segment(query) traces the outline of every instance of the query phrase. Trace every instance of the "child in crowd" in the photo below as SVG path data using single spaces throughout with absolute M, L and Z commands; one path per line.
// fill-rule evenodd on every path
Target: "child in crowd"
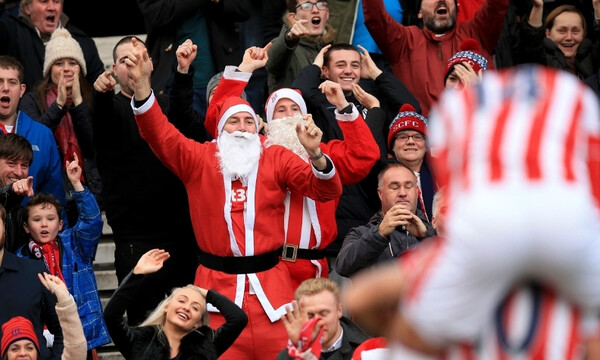
M 88 351 L 110 342 L 110 338 L 103 317 L 102 309 L 92 265 L 98 244 L 102 234 L 103 223 L 99 207 L 90 191 L 82 185 L 81 180 L 82 169 L 77 154 L 73 153 L 73 161 L 66 161 L 66 173 L 74 189 L 71 193 L 77 204 L 79 216 L 77 223 L 73 227 L 63 231 L 63 222 L 60 218 L 61 206 L 54 196 L 48 194 L 38 193 L 25 204 L 24 229 L 30 237 L 28 244 L 23 245 L 17 252 L 18 256 L 40 260 L 44 262 L 49 273 L 58 277 L 64 281 L 78 306 L 79 316 L 84 328 Z

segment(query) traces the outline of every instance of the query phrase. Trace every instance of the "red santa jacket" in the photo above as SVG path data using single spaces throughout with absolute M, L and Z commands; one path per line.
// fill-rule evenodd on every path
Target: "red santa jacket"
M 148 101 L 134 112 L 141 136 L 148 142 L 153 151 L 166 167 L 182 180 L 187 191 L 191 218 L 198 245 L 203 252 L 218 256 L 252 256 L 275 251 L 283 244 L 284 233 L 283 226 L 284 207 L 283 202 L 288 189 L 298 192 L 322 201 L 334 199 L 341 195 L 341 182 L 334 168 L 328 175 L 320 173 L 289 150 L 279 146 L 264 148 L 258 164 L 249 176 L 244 213 L 245 229 L 245 239 L 236 239 L 233 234 L 231 220 L 232 182 L 219 171 L 218 149 L 216 142 L 202 144 L 186 138 L 169 123 L 152 95 Z M 195 284 L 204 288 L 214 289 L 233 300 L 241 307 L 244 293 L 251 287 L 271 321 L 277 321 L 285 312 L 285 305 L 294 298 L 287 267 L 279 262 L 275 267 L 268 270 L 250 274 L 231 274 L 199 266 L 196 272 Z
M 336 111 L 336 118 L 344 136 L 344 140 L 334 140 L 320 145 L 322 151 L 330 157 L 334 164 L 343 185 L 348 185 L 356 183 L 364 179 L 380 156 L 379 148 L 367 124 L 354 106 L 351 114 L 341 114 Z M 339 199 L 323 202 L 314 200 L 299 193 L 289 192 L 285 202 L 286 209 L 285 216 L 285 222 L 286 244 L 297 245 L 299 249 L 324 249 L 335 240 L 337 233 L 335 214 Z M 328 275 L 328 264 L 325 258 L 316 260 L 297 259 L 293 262 L 283 260 L 288 267 L 293 283 L 294 289 L 304 280 Z M 226 67 L 224 74 L 212 100 L 217 103 L 230 96 L 240 96 L 250 77 L 249 73 L 236 72 L 234 67 Z M 216 107 L 210 107 L 208 117 L 217 118 Z

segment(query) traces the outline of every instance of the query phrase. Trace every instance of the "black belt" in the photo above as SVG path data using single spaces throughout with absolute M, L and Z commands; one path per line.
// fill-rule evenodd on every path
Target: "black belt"
M 268 270 L 276 266 L 279 262 L 279 257 L 285 261 L 294 262 L 298 259 L 316 260 L 324 258 L 326 254 L 325 250 L 309 249 L 301 249 L 296 245 L 291 245 L 287 244 L 282 247 L 273 251 L 259 255 L 238 257 L 234 256 L 219 256 L 203 252 L 200 253 L 199 258 L 200 264 L 213 270 L 220 271 L 230 274 L 239 274 L 256 273 Z
M 281 253 L 281 247 L 280 249 L 259 255 L 251 256 L 243 256 L 239 257 L 233 256 L 219 256 L 211 254 L 202 251 L 199 257 L 200 264 L 210 269 L 224 272 L 230 274 L 239 274 L 256 273 L 268 270 L 276 266 L 279 262 L 279 256 Z
M 282 260 L 292 262 L 294 262 L 298 259 L 314 260 L 318 260 L 327 256 L 325 250 L 317 249 L 304 249 L 300 248 L 296 245 L 285 244 L 282 248 L 281 253 Z

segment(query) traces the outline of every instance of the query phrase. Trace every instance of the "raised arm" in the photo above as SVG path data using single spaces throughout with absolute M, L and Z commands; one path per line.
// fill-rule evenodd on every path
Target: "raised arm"
M 543 11 L 543 0 L 532 0 L 532 9 L 527 20 L 528 21 L 522 21 L 519 30 L 519 44 L 520 62 L 525 63 L 530 63 L 545 64 L 546 60 L 544 40 L 545 37 L 542 17 Z
M 385 8 L 383 0 L 363 0 L 363 12 L 365 19 L 365 25 L 378 46 L 387 59 L 398 57 L 405 47 L 407 34 L 407 29 L 401 24 L 395 21 L 389 14 Z
M 167 117 L 172 124 L 184 135 L 199 142 L 209 141 L 212 139 L 204 127 L 204 118 L 193 108 L 193 82 L 194 70 L 191 66 L 197 54 L 197 45 L 193 44 L 191 40 L 187 39 L 178 47 L 176 52 L 177 62 L 177 70 L 174 74 L 171 90 L 169 94 L 169 104 Z
M 57 303 L 55 307 L 62 330 L 64 341 L 64 348 L 61 359 L 65 360 L 74 359 L 84 359 L 87 355 L 87 343 L 77 309 L 77 305 L 70 294 L 64 282 L 59 277 L 51 275 L 47 273 L 37 274 L 41 282 L 51 293 L 55 295 L 57 299 Z
M 117 289 L 107 304 L 104 312 L 104 316 L 109 333 L 116 347 L 126 359 L 131 358 L 134 338 L 134 334 L 124 317 L 125 311 L 128 306 L 135 303 L 137 295 L 142 285 L 145 274 L 153 273 L 161 269 L 164 262 L 170 257 L 169 253 L 159 249 L 153 249 L 144 254 L 140 259 L 132 271 L 123 281 Z
M 87 256 L 87 260 L 90 264 L 93 260 L 102 234 L 103 221 L 101 215 L 100 209 L 92 193 L 86 188 L 82 184 L 80 180 L 82 171 L 77 155 L 73 154 L 75 160 L 66 162 L 66 173 L 74 189 L 71 194 L 77 204 L 78 214 L 77 224 L 65 231 L 72 231 L 76 240 L 72 245 L 75 251 L 81 252 Z
M 237 305 L 226 297 L 212 289 L 207 292 L 206 301 L 216 307 L 225 318 L 226 322 L 222 326 L 215 330 L 214 345 L 218 356 L 224 353 L 233 343 L 241 333 L 245 327 L 248 321 L 248 318 L 244 311 Z

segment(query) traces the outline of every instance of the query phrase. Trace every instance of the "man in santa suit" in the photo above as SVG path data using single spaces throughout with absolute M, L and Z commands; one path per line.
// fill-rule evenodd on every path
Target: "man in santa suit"
M 295 289 L 303 281 L 310 278 L 328 277 L 328 265 L 325 256 L 324 249 L 335 240 L 337 233 L 335 214 L 339 199 L 325 202 L 316 201 L 295 192 L 288 192 L 286 199 L 285 227 L 286 231 L 286 248 L 282 258 L 289 269 Z M 343 185 L 350 185 L 362 181 L 380 157 L 379 148 L 371 132 L 354 104 L 347 102 L 340 84 L 332 81 L 325 81 L 320 86 L 328 101 L 336 107 L 335 114 L 345 140 L 332 140 L 327 143 L 320 143 L 321 150 L 328 154 L 335 164 Z M 272 93 L 267 100 L 265 112 L 268 125 L 267 138 L 267 145 L 281 145 L 293 151 L 308 163 L 309 158 L 293 130 L 297 123 L 307 121 L 313 117 L 307 113 L 306 105 L 299 91 L 287 88 L 282 88 Z
M 336 239 L 337 227 L 335 221 L 335 212 L 340 198 L 324 202 L 316 201 L 301 194 L 288 191 L 285 201 L 285 242 L 282 259 L 289 269 L 294 290 L 303 281 L 310 278 L 327 277 L 329 271 L 324 249 Z M 377 144 L 368 127 L 355 105 L 348 102 L 345 98 L 340 84 L 330 81 L 326 81 L 319 87 L 335 107 L 336 118 L 344 136 L 344 140 L 335 140 L 320 144 L 321 150 L 329 155 L 334 163 L 343 185 L 353 184 L 362 180 L 369 172 L 380 156 Z M 294 130 L 298 122 L 303 123 L 312 117 L 307 111 L 307 107 L 300 91 L 288 88 L 283 88 L 271 93 L 264 108 L 268 125 L 266 146 L 281 145 L 291 150 L 307 162 L 310 160 L 306 151 L 300 142 Z M 218 102 L 230 96 L 240 96 L 247 84 L 245 78 L 262 65 L 254 59 L 259 51 L 267 51 L 270 45 L 263 49 L 251 48 L 246 50 L 242 62 L 237 69 L 227 68 L 219 84 L 220 91 L 212 98 Z M 190 53 L 194 52 L 195 48 L 190 48 Z
M 258 123 L 254 112 L 247 102 L 240 98 L 219 96 L 224 87 L 218 86 L 204 124 L 216 141 L 202 144 L 186 138 L 171 125 L 155 102 L 149 79 L 151 63 L 146 50 L 136 44 L 126 60 L 129 75 L 134 82 L 134 98 L 132 104 L 141 135 L 163 163 L 181 179 L 187 189 L 191 217 L 198 244 L 202 252 L 201 263 L 196 272 L 195 284 L 204 288 L 214 289 L 233 300 L 248 314 L 249 324 L 241 335 L 222 357 L 230 359 L 260 359 L 275 358 L 278 350 L 287 345 L 287 333 L 279 320 L 286 310 L 286 305 L 294 298 L 288 269 L 279 260 L 284 240 L 284 200 L 288 189 L 322 201 L 333 200 L 341 195 L 341 183 L 331 161 L 319 148 L 322 132 L 310 121 L 296 127 L 297 134 L 311 160 L 310 165 L 290 151 L 280 146 L 264 147 L 257 133 Z M 211 314 L 211 327 L 216 328 L 226 321 L 219 312 Z M 266 62 L 266 51 L 258 49 L 253 55 L 256 62 Z M 228 69 L 225 76 L 237 76 L 246 79 L 251 75 Z M 209 306 L 209 311 L 217 310 Z

